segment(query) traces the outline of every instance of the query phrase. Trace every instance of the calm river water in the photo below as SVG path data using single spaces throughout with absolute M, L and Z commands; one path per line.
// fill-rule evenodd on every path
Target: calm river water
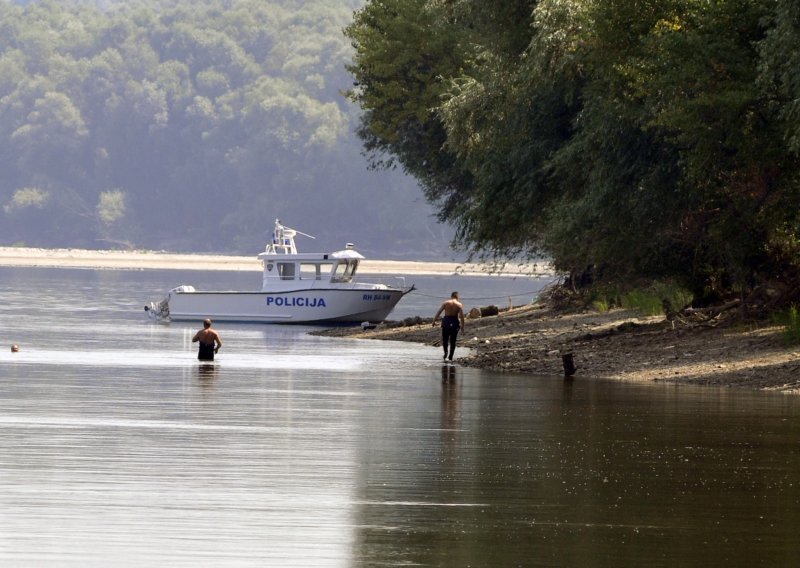
M 225 344 L 214 367 L 199 366 L 190 339 L 198 325 L 150 323 L 141 306 L 180 282 L 206 287 L 250 287 L 259 274 L 195 274 L 176 271 L 104 271 L 1 268 L 0 283 L 0 566 L 30 567 L 145 566 L 159 567 L 576 566 L 800 566 L 800 398 L 786 395 L 652 384 L 626 384 L 589 379 L 497 374 L 440 365 L 438 349 L 420 345 L 311 337 L 300 327 L 220 325 Z M 417 277 L 420 293 L 394 316 L 427 315 L 452 287 L 469 299 L 525 295 L 542 284 L 517 280 Z

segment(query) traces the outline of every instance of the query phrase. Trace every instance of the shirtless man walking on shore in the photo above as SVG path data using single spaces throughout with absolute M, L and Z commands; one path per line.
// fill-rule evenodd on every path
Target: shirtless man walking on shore
M 211 328 L 212 322 L 210 319 L 205 319 L 203 323 L 203 328 L 196 333 L 192 339 L 192 342 L 199 342 L 198 360 L 205 361 L 214 361 L 214 355 L 222 345 L 222 341 L 218 332 Z
M 444 302 L 436 313 L 433 319 L 432 325 L 435 326 L 440 315 L 444 312 L 444 316 L 442 319 L 442 344 L 444 352 L 444 358 L 452 362 L 456 344 L 456 339 L 460 328 L 465 327 L 465 319 L 463 310 L 463 306 L 459 300 L 459 292 L 453 291 L 450 299 Z

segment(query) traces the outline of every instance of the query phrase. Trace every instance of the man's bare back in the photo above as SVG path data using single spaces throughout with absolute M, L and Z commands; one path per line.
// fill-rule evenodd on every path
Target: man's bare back
M 443 310 L 445 316 L 459 316 L 463 311 L 463 306 L 457 299 L 451 299 L 444 302 L 442 306 Z
M 200 342 L 207 345 L 214 345 L 216 346 L 215 342 L 221 346 L 221 342 L 219 334 L 213 329 L 203 329 L 198 331 L 192 341 L 195 342 L 199 341 Z
M 203 328 L 196 333 L 191 341 L 200 343 L 198 359 L 203 360 L 214 360 L 214 355 L 222 345 L 222 341 L 220 336 L 215 330 L 211 328 L 212 323 L 210 319 L 206 319 L 203 323 Z
M 454 291 L 449 299 L 444 302 L 436 313 L 433 319 L 433 324 L 434 326 L 443 312 L 445 317 L 456 317 L 460 320 L 460 324 L 463 329 L 465 323 L 463 306 L 459 300 L 458 293 Z

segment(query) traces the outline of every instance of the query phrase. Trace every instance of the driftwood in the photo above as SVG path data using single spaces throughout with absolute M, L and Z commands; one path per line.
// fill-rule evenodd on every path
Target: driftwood
M 720 317 L 727 312 L 742 305 L 741 299 L 735 299 L 721 305 L 698 308 L 686 307 L 677 312 L 667 311 L 668 303 L 665 299 L 664 304 L 666 319 L 672 323 L 673 328 L 676 322 L 686 325 L 694 325 L 715 326 L 721 321 Z
M 724 304 L 717 306 L 712 306 L 704 308 L 693 308 L 689 307 L 682 310 L 684 313 L 691 315 L 697 314 L 702 315 L 709 315 L 713 318 L 723 312 L 741 305 L 741 299 L 735 299 Z
M 494 305 L 489 305 L 491 306 L 481 307 L 480 310 L 481 317 L 493 316 L 497 316 L 499 313 L 499 308 Z

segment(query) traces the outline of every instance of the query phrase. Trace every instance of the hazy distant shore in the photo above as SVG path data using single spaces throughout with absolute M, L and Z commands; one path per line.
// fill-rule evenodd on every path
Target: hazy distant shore
M 0 247 L 0 266 L 17 267 L 110 269 L 162 269 L 240 271 L 262 271 L 261 264 L 255 256 L 231 256 L 207 254 L 185 254 L 151 251 L 135 251 L 27 248 L 23 247 Z M 428 274 L 432 275 L 461 274 L 485 275 L 491 273 L 509 275 L 546 276 L 552 273 L 550 267 L 545 264 L 506 265 L 500 270 L 493 270 L 487 265 L 465 263 L 371 260 L 364 260 L 360 269 L 362 273 L 382 274 Z

